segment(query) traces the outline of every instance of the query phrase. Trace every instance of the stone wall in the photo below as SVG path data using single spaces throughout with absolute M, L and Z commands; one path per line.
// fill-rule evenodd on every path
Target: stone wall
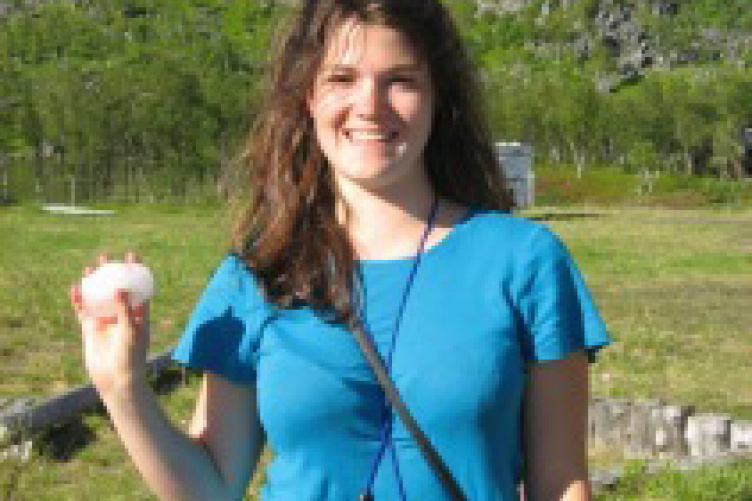
M 752 422 L 736 421 L 725 415 L 706 413 L 696 413 L 693 406 L 668 404 L 657 401 L 634 401 L 596 397 L 590 401 L 588 434 L 591 447 L 620 450 L 626 458 L 671 459 L 714 457 L 730 454 L 752 455 Z
M 674 460 L 681 468 L 683 463 L 689 467 L 724 458 L 752 457 L 752 423 L 733 419 L 725 415 L 709 413 L 697 413 L 692 405 L 669 404 L 658 401 L 636 401 L 594 396 L 589 405 L 588 440 L 592 450 L 610 450 L 627 459 Z M 48 428 L 78 418 L 84 413 L 99 406 L 99 399 L 93 387 L 87 384 L 43 401 L 33 398 L 0 398 L 0 460 L 11 458 L 29 460 L 33 440 Z M 170 349 L 150 359 L 148 365 L 154 382 L 177 369 L 170 357 Z M 611 473 L 596 472 L 594 482 L 600 485 L 608 485 L 618 480 L 618 476 Z
M 596 450 L 611 450 L 626 458 L 651 459 L 697 459 L 718 457 L 727 454 L 752 456 L 752 422 L 739 421 L 725 415 L 708 413 L 696 413 L 693 406 L 662 403 L 658 401 L 634 401 L 596 396 L 592 398 L 589 407 L 588 438 L 590 447 Z M 0 399 L 0 450 L 0 458 L 14 456 L 28 457 L 28 440 L 50 426 L 64 422 L 98 405 L 98 399 L 93 387 L 87 386 L 54 397 L 44 402 L 37 402 L 28 398 Z M 172 368 L 167 355 L 163 354 L 151 360 L 153 372 Z
M 648 460 L 643 467 L 646 473 L 660 472 L 667 459 L 678 470 L 689 470 L 708 464 L 730 464 L 738 459 L 752 457 L 752 422 L 737 421 L 725 415 L 695 412 L 693 406 L 668 404 L 657 401 L 634 401 L 595 396 L 589 404 L 588 440 L 592 450 L 610 450 L 627 459 L 634 458 Z M 0 460 L 26 461 L 30 459 L 35 440 L 48 427 L 65 423 L 98 406 L 98 398 L 91 385 L 75 389 L 42 402 L 27 398 L 0 398 Z M 595 492 L 613 488 L 622 480 L 623 468 L 618 465 L 592 468 L 590 479 Z M 150 362 L 153 376 L 158 377 L 174 369 L 167 352 L 153 358 Z

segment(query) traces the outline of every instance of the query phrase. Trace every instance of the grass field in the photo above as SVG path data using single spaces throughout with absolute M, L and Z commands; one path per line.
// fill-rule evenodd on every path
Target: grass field
M 615 340 L 593 368 L 594 393 L 695 404 L 701 410 L 724 412 L 740 419 L 752 420 L 752 309 L 752 209 L 672 210 L 643 208 L 629 209 L 602 209 L 579 206 L 564 210 L 539 208 L 526 214 L 546 223 L 563 237 L 584 273 Z M 175 205 L 117 208 L 117 216 L 105 218 L 74 218 L 44 214 L 32 206 L 0 207 L 0 395 L 48 395 L 84 382 L 80 345 L 67 295 L 69 284 L 80 277 L 81 269 L 104 250 L 116 256 L 134 248 L 154 270 L 158 289 L 153 302 L 154 352 L 173 343 L 207 278 L 227 248 L 227 217 L 215 208 Z M 53 432 L 28 465 L 0 461 L 0 500 L 151 499 L 134 472 L 103 415 L 89 415 L 81 422 Z M 668 472 L 648 482 L 635 473 L 620 491 L 603 499 L 746 499 L 752 498 L 752 461 L 736 467 L 705 471 L 688 477 Z M 176 421 L 185 420 L 190 413 L 196 382 L 161 397 Z
M 596 393 L 643 398 L 660 398 L 671 402 L 696 404 L 698 409 L 727 412 L 739 418 L 752 419 L 752 387 L 749 383 L 752 372 L 752 266 L 752 211 L 702 211 L 643 209 L 584 210 L 562 212 L 542 210 L 540 215 L 567 243 L 584 273 L 616 342 L 602 353 L 600 363 L 595 366 L 593 386 Z

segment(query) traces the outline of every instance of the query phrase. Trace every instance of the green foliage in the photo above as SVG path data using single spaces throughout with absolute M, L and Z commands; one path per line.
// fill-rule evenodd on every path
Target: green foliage
M 593 21 L 601 3 L 593 0 L 552 11 L 542 23 L 539 18 L 541 2 L 532 2 L 518 14 L 472 16 L 471 2 L 453 2 L 468 40 L 483 70 L 494 136 L 501 138 L 528 141 L 536 147 L 536 159 L 553 164 L 575 164 L 580 171 L 602 165 L 618 165 L 633 173 L 646 169 L 736 179 L 752 174 L 743 170 L 742 128 L 752 126 L 752 73 L 745 65 L 708 60 L 703 52 L 712 51 L 701 43 L 698 63 L 663 71 L 647 70 L 644 77 L 613 92 L 598 92 L 598 83 L 604 76 L 617 72 L 617 63 L 597 42 L 592 48 L 589 61 L 576 61 L 571 44 L 585 36 L 596 42 L 598 38 Z M 657 16 L 649 2 L 637 2 L 636 13 L 643 27 L 666 56 L 670 51 L 686 50 L 695 42 L 702 41 L 705 28 L 715 26 L 721 36 L 737 42 L 752 33 L 752 19 L 742 1 L 732 0 L 721 8 L 714 2 L 696 0 L 682 3 L 677 16 Z M 743 60 L 743 43 L 739 42 Z
M 667 201 L 666 205 L 684 205 L 680 203 L 681 198 L 691 194 L 696 203 L 704 205 L 747 206 L 752 203 L 752 186 L 748 183 L 742 183 L 731 180 L 707 177 L 680 175 L 666 175 L 661 177 L 656 181 L 654 190 L 652 194 L 655 199 L 663 199 Z
M 619 167 L 609 166 L 596 166 L 586 170 L 578 177 L 576 167 L 569 165 L 550 165 L 540 164 L 535 168 L 535 204 L 542 206 L 575 206 L 583 204 L 605 206 L 659 206 L 675 208 L 688 208 L 701 206 L 744 207 L 752 207 L 752 184 L 708 176 L 696 176 L 645 169 L 638 169 L 628 172 Z
M 111 2 L 44 2 L 11 12 L 0 31 L 0 83 L 3 99 L 0 103 L 0 119 L 11 126 L 0 128 L 0 153 L 10 156 L 9 174 L 12 189 L 24 196 L 30 195 L 17 171 L 32 171 L 45 197 L 60 190 L 59 185 L 72 175 L 88 186 L 87 199 L 121 196 L 134 200 L 155 200 L 185 193 L 196 182 L 209 185 L 217 180 L 221 166 L 233 157 L 254 115 L 254 90 L 267 57 L 271 31 L 281 10 L 265 2 L 206 0 L 201 2 L 140 0 Z
M 261 79 L 278 22 L 287 11 L 286 2 L 227 0 L 188 1 L 124 0 L 109 2 L 51 0 L 28 5 L 0 20 L 0 172 L 7 172 L 15 197 L 33 197 L 39 184 L 43 197 L 62 197 L 73 175 L 84 199 L 123 198 L 140 201 L 186 196 L 200 185 L 215 194 L 221 170 L 237 153 L 257 109 Z M 644 170 L 738 179 L 747 176 L 739 132 L 752 124 L 752 51 L 742 42 L 752 31 L 752 15 L 743 0 L 730 0 L 721 7 L 711 0 L 683 1 L 676 16 L 656 16 L 649 2 L 637 1 L 636 17 L 664 53 L 688 49 L 710 26 L 737 45 L 738 59 L 748 65 L 713 60 L 700 44 L 699 62 L 665 70 L 648 70 L 642 78 L 608 92 L 599 92 L 599 82 L 618 71 L 618 64 L 599 41 L 594 20 L 602 2 L 595 0 L 572 2 L 541 17 L 542 0 L 530 2 L 516 14 L 479 13 L 475 0 L 447 0 L 473 56 L 481 68 L 492 130 L 497 139 L 527 141 L 534 145 L 538 162 L 576 166 L 580 178 L 584 171 L 615 165 L 634 175 Z M 578 60 L 572 46 L 586 36 L 592 40 L 590 60 Z
M 635 191 L 638 181 L 636 176 L 624 172 L 620 169 L 606 167 L 586 170 L 579 178 L 575 169 L 571 167 L 558 165 L 554 166 L 541 165 L 536 167 L 535 200 L 536 205 L 545 206 L 553 205 L 558 206 L 566 206 L 588 204 L 604 206 L 637 203 Z

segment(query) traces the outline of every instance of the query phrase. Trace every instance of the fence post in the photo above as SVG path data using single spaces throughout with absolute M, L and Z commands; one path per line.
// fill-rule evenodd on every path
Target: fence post
M 2 189 L 2 193 L 0 196 L 0 200 L 9 200 L 9 191 L 8 170 L 8 166 L 6 158 L 4 155 L 0 154 L 0 166 L 3 171 Z

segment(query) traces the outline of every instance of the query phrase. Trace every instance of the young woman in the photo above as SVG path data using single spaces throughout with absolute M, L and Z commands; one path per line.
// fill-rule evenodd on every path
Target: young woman
M 607 343 L 609 338 L 576 267 L 561 242 L 543 227 L 512 216 L 481 112 L 473 70 L 452 21 L 438 0 L 308 0 L 303 3 L 273 67 L 266 108 L 250 140 L 247 154 L 249 202 L 234 234 L 235 249 L 222 260 L 205 290 L 173 355 L 176 360 L 205 370 L 194 418 L 187 434 L 171 426 L 144 380 L 149 327 L 147 310 L 130 311 L 122 294 L 117 318 L 107 323 L 84 316 L 79 290 L 72 292 L 83 330 L 87 368 L 130 455 L 148 484 L 161 499 L 240 500 L 266 441 L 275 455 L 267 470 L 262 500 L 354 500 L 366 490 L 377 500 L 440 500 L 448 497 L 402 423 L 390 409 L 351 332 L 362 328 L 372 339 L 404 401 L 457 480 L 468 500 L 518 500 L 517 486 L 522 479 L 531 500 L 588 500 L 589 496 L 585 446 L 588 393 L 588 355 Z

